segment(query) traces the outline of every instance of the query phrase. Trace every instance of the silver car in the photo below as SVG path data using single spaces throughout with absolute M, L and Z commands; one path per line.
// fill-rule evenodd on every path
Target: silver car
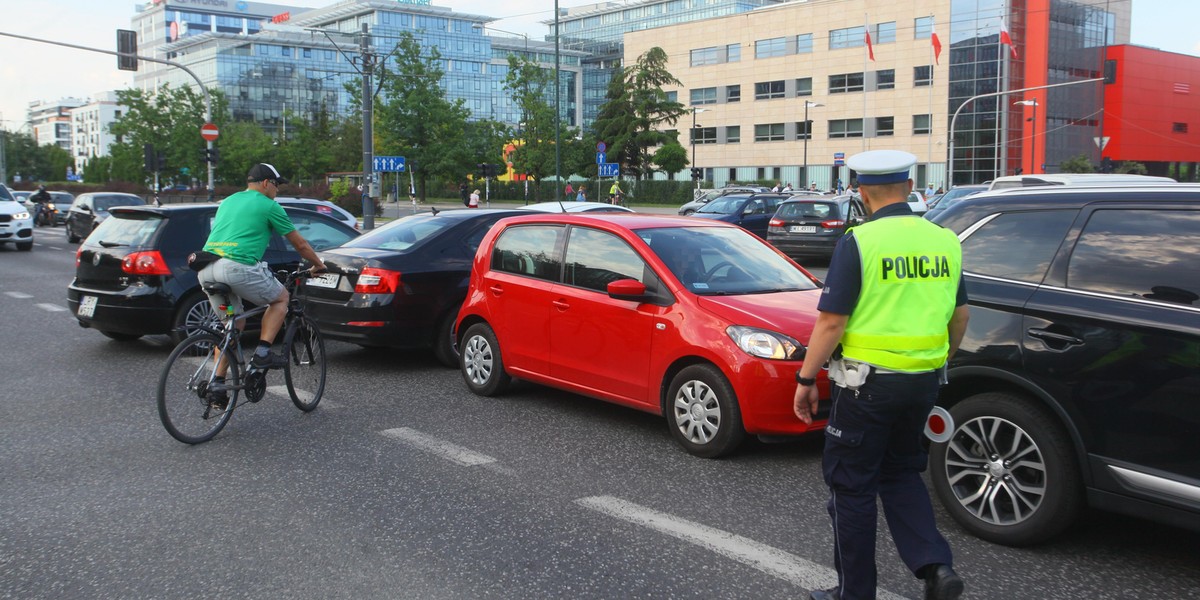
M 696 199 L 681 206 L 678 212 L 679 215 L 686 216 L 690 215 L 694 213 L 706 204 L 715 198 L 734 193 L 765 193 L 770 192 L 770 189 L 762 186 L 732 186 L 728 187 L 705 190 L 699 190 L 700 194 Z

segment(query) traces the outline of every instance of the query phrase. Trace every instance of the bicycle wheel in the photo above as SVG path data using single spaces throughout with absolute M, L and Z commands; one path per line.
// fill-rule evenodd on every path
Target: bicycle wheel
M 287 361 L 284 367 L 285 380 L 290 397 L 297 408 L 305 412 L 314 410 L 322 397 L 326 376 L 326 363 L 325 348 L 322 336 L 313 322 L 304 315 L 292 320 L 288 325 L 284 342 L 284 355 Z
M 208 333 L 198 333 L 187 338 L 176 347 L 167 360 L 160 378 L 157 391 L 157 404 L 161 421 L 168 432 L 182 443 L 195 444 L 208 441 L 220 431 L 228 421 L 237 402 L 238 389 L 225 389 L 224 407 L 220 406 L 220 388 L 214 388 L 217 362 L 211 349 L 221 344 L 221 337 Z M 237 361 L 229 361 L 226 379 L 232 385 L 240 380 Z

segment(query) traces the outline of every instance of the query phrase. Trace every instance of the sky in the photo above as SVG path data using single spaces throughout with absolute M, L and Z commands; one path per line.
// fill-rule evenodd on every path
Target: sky
M 103 91 L 128 88 L 132 83 L 132 73 L 117 70 L 115 56 L 0 36 L 0 127 L 12 130 L 21 126 L 30 102 L 55 100 L 69 97 L 88 99 Z M 4 18 L 0 22 L 0 32 L 115 51 L 116 29 L 128 29 L 138 3 L 130 0 L 2 0 Z M 1133 2 L 1131 43 L 1194 56 L 1200 55 L 1200 0 L 1112 0 Z M 549 0 L 433 0 L 434 5 L 447 7 L 457 12 L 488 15 L 498 19 L 491 25 L 505 31 L 494 35 L 525 34 L 532 39 L 542 39 L 549 29 L 540 22 L 553 19 L 553 3 Z M 317 7 L 333 4 L 336 0 L 276 0 L 272 3 L 294 6 Z M 578 1 L 558 0 L 562 8 L 592 4 L 595 0 Z

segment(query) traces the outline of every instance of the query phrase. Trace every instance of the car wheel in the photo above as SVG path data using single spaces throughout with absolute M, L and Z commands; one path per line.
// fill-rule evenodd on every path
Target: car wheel
M 33 246 L 33 242 L 32 241 L 28 242 L 19 242 L 15 243 L 17 250 L 22 251 L 30 251 Z
M 454 325 L 458 312 L 458 306 L 441 319 L 435 329 L 432 347 L 436 359 L 447 367 L 454 368 L 459 366 L 459 353 L 455 347 L 453 331 Z
M 170 336 L 174 344 L 178 344 L 191 335 L 202 332 L 199 326 L 206 323 L 212 326 L 217 326 L 219 322 L 206 295 L 200 291 L 188 296 L 180 305 L 175 318 Z
M 689 216 L 696 212 L 692 209 L 688 209 L 681 212 L 682 216 Z
M 476 323 L 469 328 L 462 339 L 460 362 L 461 370 L 467 386 L 473 393 L 483 396 L 495 396 L 506 390 L 511 383 L 511 378 L 504 368 L 499 346 L 492 329 L 485 323 Z
M 66 226 L 67 238 L 69 243 L 79 243 L 81 240 L 80 236 L 76 235 L 69 222 Z
M 99 330 L 101 334 L 113 340 L 120 341 L 135 341 L 143 336 L 139 334 L 133 334 L 109 331 Z
M 1004 392 L 989 392 L 973 396 L 952 407 L 951 412 L 956 427 L 949 442 L 931 445 L 931 480 L 941 502 L 959 524 L 976 536 L 991 542 L 1012 546 L 1031 545 L 1050 539 L 1070 525 L 1083 502 L 1083 484 L 1070 440 L 1054 415 L 1040 404 L 1028 398 Z
M 706 458 L 716 458 L 732 453 L 743 441 L 745 433 L 736 396 L 730 383 L 716 367 L 704 363 L 684 368 L 671 380 L 666 417 L 670 431 L 678 443 L 693 455 Z

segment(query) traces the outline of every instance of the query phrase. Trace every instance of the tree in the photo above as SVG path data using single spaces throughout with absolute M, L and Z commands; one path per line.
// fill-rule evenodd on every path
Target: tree
M 594 127 L 597 135 L 609 145 L 609 154 L 621 163 L 625 171 L 641 179 L 658 170 L 653 158 L 657 148 L 672 143 L 678 144 L 676 134 L 663 130 L 664 126 L 674 126 L 687 111 L 681 103 L 669 100 L 662 87 L 666 85 L 681 86 L 681 82 L 666 70 L 668 56 L 660 47 L 654 47 L 641 55 L 633 65 L 616 71 L 609 85 L 605 104 L 601 106 Z
M 1059 170 L 1064 173 L 1092 173 L 1096 171 L 1086 154 L 1081 154 L 1077 156 L 1060 162 L 1059 165 Z
M 4 155 L 7 161 L 6 168 L 11 178 L 19 174 L 24 181 L 66 181 L 66 168 L 73 166 L 73 159 L 69 152 L 53 144 L 38 146 L 34 137 L 30 134 L 15 132 L 6 132 L 0 139 L 4 140 Z
M 148 92 L 137 89 L 117 91 L 118 102 L 123 108 L 122 113 L 110 126 L 110 132 L 122 141 L 109 148 L 114 157 L 112 179 L 143 183 L 152 179 L 152 175 L 143 172 L 140 176 L 129 169 L 129 157 L 136 156 L 139 167 L 142 163 L 143 149 L 146 144 L 152 144 L 156 153 L 162 154 L 165 160 L 159 171 L 170 177 L 178 176 L 184 168 L 199 176 L 206 172 L 207 165 L 202 161 L 202 151 L 207 145 L 198 132 L 205 121 L 204 97 L 190 87 L 173 88 L 166 84 L 156 91 Z M 218 90 L 211 93 L 213 122 L 224 132 L 216 146 L 222 150 L 229 134 L 226 123 L 227 100 Z M 242 165 L 242 171 L 249 165 Z
M 659 147 L 652 157 L 653 164 L 666 173 L 675 173 L 684 169 L 689 163 L 688 152 L 677 140 L 674 139 Z
M 505 82 L 505 88 L 520 110 L 522 123 L 514 136 L 521 140 L 512 157 L 514 172 L 525 174 L 538 181 L 555 174 L 561 154 L 556 159 L 555 142 L 564 135 L 561 131 L 556 134 L 555 127 L 559 125 L 553 107 L 548 100 L 553 97 L 555 83 L 553 73 L 526 59 L 510 55 L 508 59 L 508 71 Z
M 1144 175 L 1148 174 L 1148 169 L 1143 163 L 1132 161 L 1122 161 L 1114 170 L 1115 173 Z

